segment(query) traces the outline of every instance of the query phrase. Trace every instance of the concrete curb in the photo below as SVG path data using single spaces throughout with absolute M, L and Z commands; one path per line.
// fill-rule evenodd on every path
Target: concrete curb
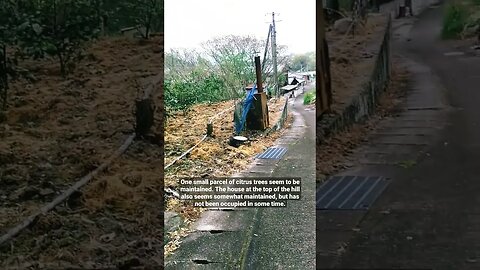
M 351 126 L 352 124 L 361 122 L 365 120 L 375 112 L 376 107 L 380 93 L 386 89 L 390 80 L 390 74 L 388 75 L 388 79 L 383 84 L 377 85 L 374 84 L 377 72 L 377 69 L 381 68 L 382 62 L 377 61 L 381 55 L 382 49 L 380 49 L 380 53 L 376 55 L 376 63 L 372 73 L 371 80 L 363 85 L 363 89 L 339 115 L 335 114 L 325 114 L 317 123 L 317 144 L 323 143 L 326 138 Z M 397 0 L 383 5 L 381 8 L 382 12 L 391 18 L 395 18 L 398 11 L 398 6 L 402 5 L 404 0 Z M 416 16 L 426 9 L 433 5 L 441 3 L 441 0 L 424 0 L 422 1 L 413 1 L 413 8 Z M 392 19 L 385 32 L 385 36 L 389 35 L 388 40 L 384 40 L 381 46 L 383 46 L 386 42 L 390 43 L 393 23 Z

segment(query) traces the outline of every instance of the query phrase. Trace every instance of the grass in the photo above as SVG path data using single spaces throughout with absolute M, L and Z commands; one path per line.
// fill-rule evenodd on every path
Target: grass
M 316 90 L 314 89 L 308 92 L 304 95 L 304 99 L 303 101 L 304 105 L 307 105 L 315 103 L 316 99 Z
M 402 161 L 398 163 L 399 166 L 404 168 L 407 169 L 411 168 L 415 166 L 417 164 L 415 160 L 404 160 L 406 161 Z
M 454 4 L 449 4 L 446 8 L 445 16 L 444 17 L 443 24 L 442 35 L 444 39 L 448 39 L 457 38 L 461 33 L 464 29 L 465 26 L 468 22 L 468 16 L 469 16 L 467 8 L 463 5 L 459 3 L 452 3 Z

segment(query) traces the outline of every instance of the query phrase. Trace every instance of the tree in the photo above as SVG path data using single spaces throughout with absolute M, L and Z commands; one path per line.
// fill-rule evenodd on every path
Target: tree
M 245 93 L 245 86 L 256 81 L 254 60 L 254 56 L 261 53 L 265 46 L 265 42 L 251 37 L 229 35 L 212 39 L 202 44 L 203 52 L 192 50 L 173 50 L 165 54 L 165 100 L 167 107 L 181 109 L 185 109 L 196 103 L 205 102 L 215 102 L 223 100 L 242 97 Z M 289 58 L 286 54 L 287 47 L 279 46 L 277 52 L 280 69 L 287 64 Z M 269 84 L 268 78 L 271 74 L 273 69 L 271 56 L 265 62 L 263 79 Z
M 169 52 L 165 53 L 165 63 L 164 72 L 166 77 L 170 77 L 179 76 L 183 77 L 186 76 L 196 69 L 204 70 L 208 70 L 212 69 L 212 64 L 206 59 L 198 51 L 190 49 L 173 49 Z
M 227 36 L 215 38 L 204 43 L 202 46 L 206 53 L 206 54 L 215 65 L 224 81 L 227 87 L 226 91 L 230 93 L 231 97 L 237 97 L 243 94 L 244 88 L 247 84 L 255 81 L 254 57 L 256 53 L 260 52 L 263 44 L 255 38 L 230 35 Z
M 15 43 L 17 39 L 16 31 L 17 29 L 17 25 L 19 20 L 16 8 L 17 6 L 15 1 L 11 0 L 10 1 L 6 1 L 0 5 L 0 89 L 1 105 L 2 109 L 5 109 L 7 105 L 7 100 L 9 84 L 8 83 L 9 75 L 12 76 L 12 70 L 10 58 L 7 52 L 7 47 L 10 45 Z
M 306 71 L 311 70 L 315 68 L 315 60 L 316 60 L 314 51 L 309 53 L 301 54 L 293 55 L 293 56 L 290 63 L 290 67 L 295 71 Z
M 80 59 L 82 55 L 83 43 L 95 37 L 99 32 L 98 15 L 94 12 L 96 3 L 88 0 L 47 0 L 31 2 L 23 8 L 25 22 L 18 27 L 20 44 L 27 54 L 36 58 L 41 58 L 47 56 L 51 56 L 56 57 L 59 62 L 61 73 L 64 77 L 73 70 L 75 62 Z
M 254 56 L 263 52 L 266 41 L 247 36 L 238 36 L 230 35 L 225 37 L 215 38 L 203 44 L 203 47 L 209 57 L 215 64 L 221 73 L 230 92 L 232 97 L 237 97 L 244 94 L 244 88 L 247 84 L 255 82 L 256 78 L 255 73 Z M 288 58 L 286 54 L 287 46 L 278 46 L 277 51 L 277 63 L 279 67 L 285 66 Z M 262 78 L 267 82 L 273 71 L 273 61 L 267 54 L 267 59 L 263 68 Z
M 133 18 L 137 25 L 141 26 L 143 29 L 142 35 L 145 39 L 149 39 L 152 31 L 159 31 L 163 26 L 163 0 L 134 0 L 132 1 L 126 1 L 125 6 L 129 9 L 133 11 L 132 14 Z
M 210 62 L 206 59 L 198 52 L 194 50 L 182 50 L 178 49 L 165 53 L 165 81 L 164 85 L 165 97 L 165 102 L 167 109 L 180 110 L 186 111 L 192 104 L 207 102 L 215 102 L 231 98 L 224 91 L 225 87 L 224 82 L 217 71 Z

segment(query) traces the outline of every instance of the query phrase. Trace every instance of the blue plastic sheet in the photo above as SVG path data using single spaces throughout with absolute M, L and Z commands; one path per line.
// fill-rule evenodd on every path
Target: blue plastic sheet
M 242 131 L 244 130 L 246 121 L 247 115 L 253 103 L 254 98 L 254 94 L 258 93 L 257 92 L 256 84 L 254 84 L 252 89 L 248 92 L 243 104 L 242 113 L 240 120 L 240 121 L 237 122 L 235 126 L 235 130 L 236 134 L 238 134 Z

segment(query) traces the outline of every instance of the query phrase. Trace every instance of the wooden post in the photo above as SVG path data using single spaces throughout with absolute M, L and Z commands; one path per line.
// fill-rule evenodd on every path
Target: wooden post
M 145 99 L 137 99 L 135 102 L 136 106 L 136 110 L 135 114 L 136 118 L 135 132 L 137 136 L 146 137 L 150 131 L 153 125 L 154 121 L 154 115 L 155 107 L 153 102 L 151 98 L 147 98 Z
M 328 44 L 325 37 L 325 23 L 323 15 L 323 8 L 322 1 L 318 1 L 316 6 L 317 10 L 316 27 L 317 31 L 316 38 L 316 50 L 317 54 L 316 63 L 316 71 L 318 74 L 316 80 L 316 93 L 317 97 L 316 106 L 316 114 L 317 120 L 325 112 L 330 111 L 330 108 L 333 101 L 331 86 L 330 65 L 329 51 Z
M 260 60 L 260 56 L 255 56 L 255 67 L 256 73 L 257 85 L 258 93 L 264 92 L 263 91 L 262 80 L 262 76 Z
M 255 56 L 255 68 L 256 72 L 257 84 L 258 93 L 254 94 L 255 98 L 251 108 L 247 115 L 247 128 L 254 130 L 265 130 L 269 125 L 269 121 L 267 105 L 267 99 L 266 94 L 263 90 L 261 72 L 260 56 Z
M 264 92 L 254 94 L 255 98 L 251 108 L 247 115 L 246 124 L 248 129 L 253 130 L 265 130 L 269 125 L 269 119 L 267 105 L 267 99 L 265 91 Z

